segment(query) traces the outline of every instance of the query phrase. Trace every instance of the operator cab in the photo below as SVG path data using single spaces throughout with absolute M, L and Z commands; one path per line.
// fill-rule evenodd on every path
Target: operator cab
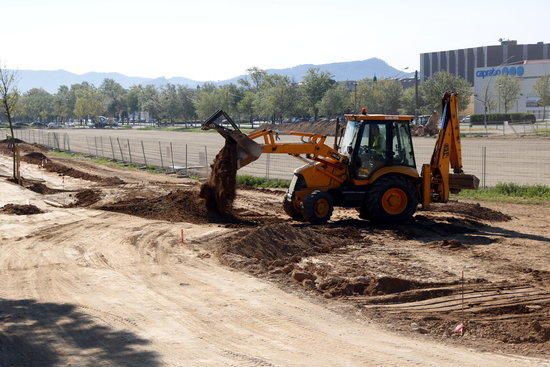
M 368 179 L 374 172 L 383 167 L 392 166 L 402 166 L 416 168 L 410 126 L 413 116 L 397 115 L 345 115 L 347 122 L 345 132 L 340 145 L 340 153 L 349 157 L 350 165 L 350 172 L 355 179 Z

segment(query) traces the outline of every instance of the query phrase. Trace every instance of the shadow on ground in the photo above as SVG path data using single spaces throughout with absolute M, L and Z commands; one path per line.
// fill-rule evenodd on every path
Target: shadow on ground
M 115 330 L 103 324 L 98 324 L 92 316 L 82 312 L 73 304 L 41 303 L 30 299 L 18 300 L 12 300 L 0 299 L 0 367 L 15 366 L 42 367 L 71 365 L 86 366 L 160 366 L 157 353 L 146 350 L 148 341 L 128 331 Z

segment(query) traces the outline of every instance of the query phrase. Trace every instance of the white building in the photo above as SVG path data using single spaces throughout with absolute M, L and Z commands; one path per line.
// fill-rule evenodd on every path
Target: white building
M 543 109 L 539 104 L 539 99 L 533 89 L 534 84 L 541 76 L 550 75 L 550 60 L 538 60 L 534 61 L 526 61 L 521 64 L 510 65 L 495 67 L 483 67 L 475 69 L 474 80 L 474 113 L 479 114 L 483 114 L 484 110 L 484 101 L 489 101 L 488 113 L 504 113 L 504 108 L 500 100 L 496 86 L 496 78 L 500 75 L 509 75 L 519 80 L 521 88 L 520 97 L 516 103 L 508 110 L 509 113 L 522 112 L 533 113 L 538 118 L 542 118 Z M 547 114 L 550 109 L 547 107 Z

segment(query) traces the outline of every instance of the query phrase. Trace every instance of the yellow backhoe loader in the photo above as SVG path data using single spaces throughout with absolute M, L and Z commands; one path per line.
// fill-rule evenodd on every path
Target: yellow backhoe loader
M 288 154 L 304 160 L 306 164 L 295 170 L 283 202 L 284 211 L 293 219 L 309 221 L 314 224 L 324 223 L 330 219 L 334 206 L 359 209 L 360 217 L 376 222 L 397 223 L 410 219 L 420 203 L 426 209 L 433 202 L 448 202 L 450 192 L 457 192 L 464 188 L 475 189 L 479 184 L 478 177 L 463 173 L 457 95 L 453 93 L 446 93 L 442 100 L 441 126 L 430 163 L 422 165 L 421 172 L 417 171 L 411 135 L 410 126 L 413 116 L 404 115 L 352 114 L 344 115 L 347 122 L 343 136 L 336 136 L 333 148 L 326 144 L 326 135 L 290 131 L 288 135 L 299 137 L 299 142 L 278 143 L 276 131 L 266 129 L 246 134 L 242 133 L 227 114 L 220 110 L 204 122 L 203 129 L 215 129 L 227 139 L 233 139 L 237 144 L 237 169 L 241 168 L 256 160 L 263 154 Z M 221 118 L 225 118 L 227 127 L 217 122 Z M 263 137 L 263 144 L 254 141 Z

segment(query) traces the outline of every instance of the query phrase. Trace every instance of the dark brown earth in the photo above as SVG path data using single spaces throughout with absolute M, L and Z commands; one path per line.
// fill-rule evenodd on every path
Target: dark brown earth
M 5 214 L 22 215 L 31 215 L 43 213 L 43 211 L 34 205 L 7 204 L 0 208 L 0 212 Z
M 86 207 L 94 204 L 101 199 L 101 191 L 97 189 L 86 189 L 81 191 L 80 191 L 75 194 L 75 202 L 68 207 Z
M 200 193 L 200 197 L 204 199 L 205 206 L 208 211 L 217 214 L 222 218 L 225 217 L 229 218 L 233 217 L 232 210 L 233 201 L 235 200 L 236 190 L 237 154 L 237 145 L 232 139 L 226 139 L 225 145 L 216 156 L 214 162 L 211 167 L 211 173 L 209 179 L 201 185 Z

